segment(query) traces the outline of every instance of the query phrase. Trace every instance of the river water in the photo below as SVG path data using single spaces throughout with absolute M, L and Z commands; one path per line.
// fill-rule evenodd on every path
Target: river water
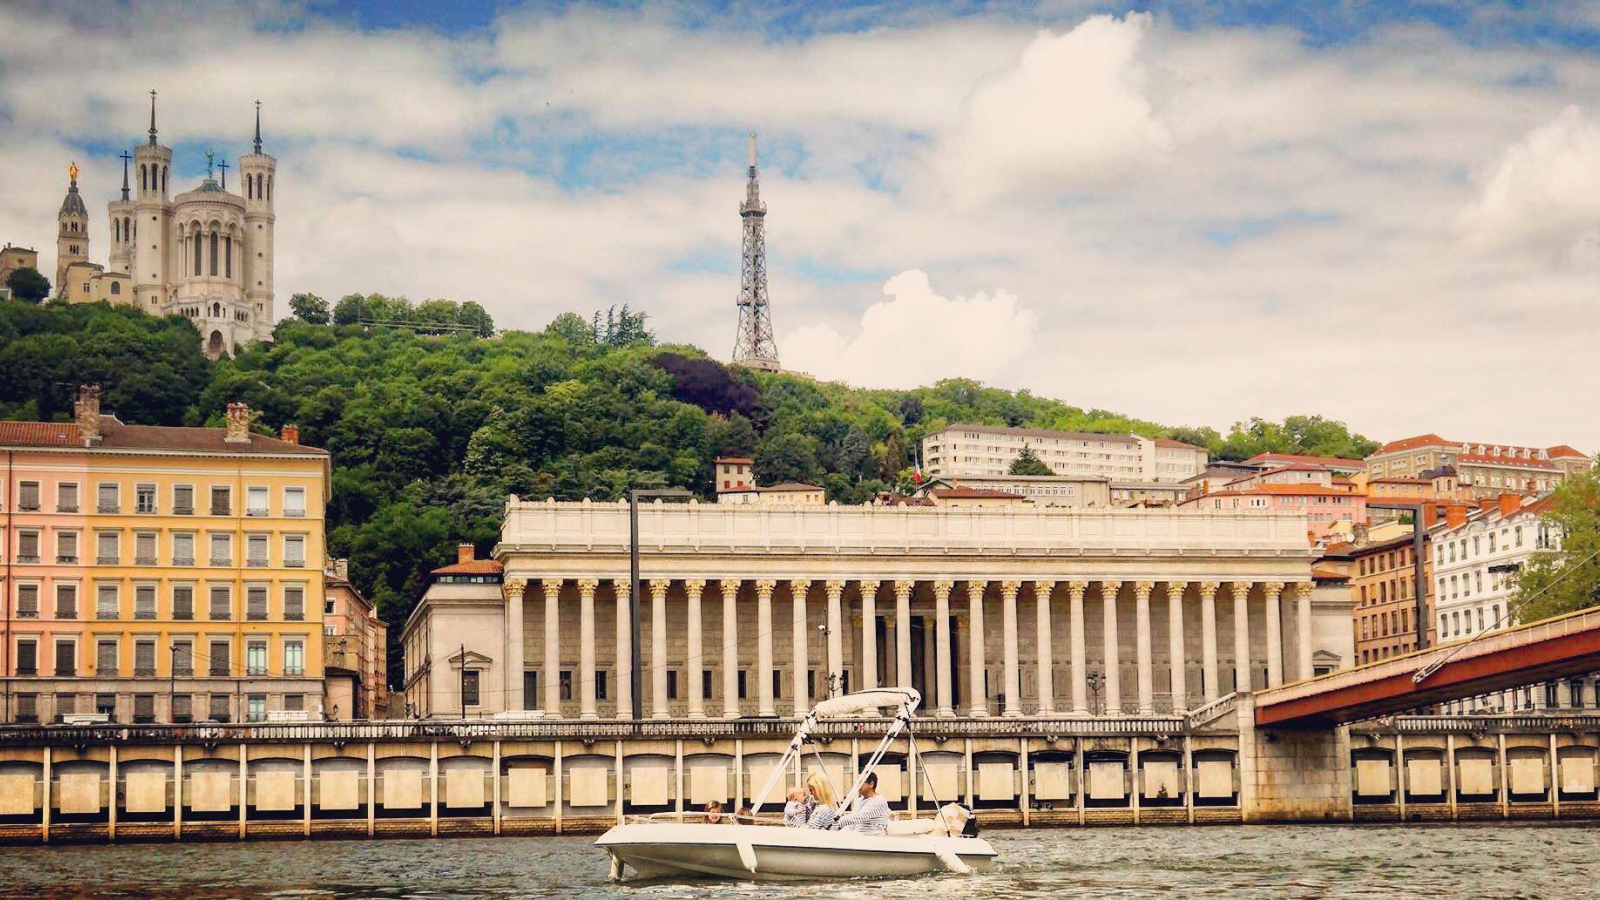
M 987 831 L 1001 858 L 996 872 L 972 877 L 942 876 L 894 881 L 770 885 L 726 882 L 608 884 L 606 854 L 592 847 L 592 838 L 516 838 L 0 848 L 0 898 L 183 897 L 302 900 L 329 898 L 624 898 L 656 900 L 709 896 L 782 900 L 801 898 L 1020 898 L 1048 897 L 1183 898 L 1557 898 L 1567 900 L 1600 896 L 1600 825 L 1494 825 L 1476 826 L 1384 826 L 1234 827 Z

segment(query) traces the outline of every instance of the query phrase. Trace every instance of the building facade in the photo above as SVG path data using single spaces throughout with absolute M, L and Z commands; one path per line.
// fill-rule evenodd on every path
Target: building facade
M 302 446 L 291 428 L 282 440 L 249 432 L 249 408 L 230 404 L 227 428 L 170 428 L 128 425 L 100 412 L 97 387 L 81 391 L 75 423 L 0 422 L 0 447 L 7 459 L 0 503 L 4 503 L 4 720 L 52 722 L 79 715 L 104 715 L 116 721 L 260 720 L 277 711 L 314 713 L 322 698 L 323 521 L 328 482 L 327 452 Z
M 1365 664 L 1412 652 L 1420 648 L 1417 635 L 1418 626 L 1425 628 L 1425 646 L 1437 643 L 1437 635 L 1432 627 L 1434 594 L 1424 590 L 1424 607 L 1419 618 L 1415 581 L 1415 558 L 1412 534 L 1404 535 L 1349 548 L 1353 564 L 1350 586 L 1353 593 L 1356 656 L 1359 664 Z M 1424 584 L 1432 586 L 1431 557 L 1424 552 Z
M 1010 493 L 1042 506 L 1089 508 L 1103 508 L 1111 504 L 1110 481 L 1101 476 L 1066 476 L 1060 475 L 1038 476 L 1015 475 L 989 476 L 968 475 L 957 478 L 938 477 L 927 480 L 921 493 L 932 490 L 959 487 L 969 489 Z
M 1314 542 L 1326 540 L 1330 535 L 1341 532 L 1348 533 L 1352 525 L 1366 522 L 1366 498 L 1347 487 L 1324 486 L 1319 484 L 1259 483 L 1239 489 L 1228 488 L 1184 501 L 1181 506 L 1216 512 L 1233 511 L 1266 511 L 1304 515 L 1309 539 Z
M 1050 430 L 965 424 L 952 424 L 923 438 L 923 466 L 930 475 L 949 477 L 1009 475 L 1010 467 L 1026 446 L 1057 475 L 1104 477 L 1114 481 L 1181 482 L 1206 469 L 1207 450 L 1171 439 L 1153 439 L 1130 435 L 1059 432 Z
M 1594 464 L 1593 458 L 1568 445 L 1543 448 L 1476 442 L 1447 441 L 1434 433 L 1389 442 L 1367 459 L 1368 474 L 1371 479 L 1396 478 L 1435 478 L 1441 475 L 1454 476 L 1456 486 L 1471 499 L 1493 499 L 1506 492 L 1541 493 L 1552 489 L 1569 475 L 1589 470 Z
M 348 579 L 347 560 L 340 559 L 324 572 L 324 612 L 323 617 L 325 690 L 323 705 L 326 718 L 333 720 L 383 719 L 388 717 L 389 701 L 387 662 L 387 627 L 378 617 L 373 607 Z
M 37 270 L 38 262 L 38 252 L 32 248 L 16 247 L 8 243 L 0 251 L 0 299 L 10 299 L 11 293 L 7 283 L 11 274 L 19 269 L 28 268 Z
M 832 506 L 773 509 L 693 504 L 652 506 L 641 513 L 643 708 L 653 718 L 802 714 L 817 697 L 882 685 L 908 684 L 924 692 L 928 715 L 1147 714 L 1194 708 L 1232 691 L 1310 676 L 1315 658 L 1351 664 L 1348 590 L 1313 599 L 1304 515 L 1158 510 Z M 627 505 L 512 500 L 495 553 L 503 568 L 502 596 L 479 584 L 430 589 L 406 630 L 408 684 L 446 657 L 478 670 L 481 714 L 529 708 L 564 717 L 597 718 L 628 714 L 632 707 Z M 448 699 L 460 690 L 439 682 L 431 700 L 412 700 L 421 713 L 460 714 Z
M 110 250 L 108 266 L 91 262 L 89 213 L 78 189 L 76 165 L 71 168 L 69 186 L 58 216 L 57 296 L 72 302 L 104 302 L 135 305 L 153 315 L 183 315 L 193 320 L 201 332 L 203 348 L 210 357 L 229 355 L 246 342 L 270 340 L 275 321 L 274 298 L 275 158 L 263 152 L 258 103 L 253 152 L 240 156 L 236 168 L 244 190 L 233 193 L 226 188 L 226 162 L 222 163 L 220 182 L 208 159 L 208 176 L 196 187 L 173 196 L 172 150 L 158 142 L 154 94 L 148 140 L 125 157 L 121 196 L 108 204 Z
M 507 664 L 517 643 L 509 629 L 513 624 L 502 586 L 503 565 L 495 559 L 477 559 L 473 544 L 459 544 L 457 562 L 431 571 L 431 584 L 403 627 L 401 642 L 404 654 L 404 716 L 409 717 L 477 717 L 523 710 L 524 680 L 537 697 L 537 673 L 524 673 L 520 679 Z M 561 690 L 571 695 L 570 673 Z

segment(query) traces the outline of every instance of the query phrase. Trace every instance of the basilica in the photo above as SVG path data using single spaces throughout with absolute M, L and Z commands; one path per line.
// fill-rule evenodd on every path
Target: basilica
M 152 91 L 148 140 L 122 156 L 124 171 L 120 197 L 108 203 L 110 253 L 108 266 L 89 261 L 89 214 L 78 187 L 76 164 L 69 169 L 70 185 L 59 212 L 58 257 L 55 284 L 57 296 L 70 302 L 104 302 L 135 305 L 153 315 L 179 314 L 190 318 L 200 330 L 205 353 L 214 359 L 254 340 L 271 341 L 273 326 L 274 199 L 276 159 L 262 151 L 259 101 L 257 105 L 253 152 L 240 156 L 237 167 L 243 193 L 228 190 L 226 160 L 213 168 L 208 157 L 207 177 L 196 187 L 173 196 L 168 191 L 173 152 L 158 141 L 155 96 Z

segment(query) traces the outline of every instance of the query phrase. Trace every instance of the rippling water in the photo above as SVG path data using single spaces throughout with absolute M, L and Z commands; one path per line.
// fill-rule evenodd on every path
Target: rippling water
M 715 894 L 743 898 L 918 898 L 959 893 L 969 898 L 1098 897 L 1137 898 L 1555 898 L 1575 900 L 1600 894 L 1595 865 L 1600 856 L 1600 827 L 1588 825 L 1494 825 L 1481 826 L 1237 827 L 990 831 L 985 834 L 1001 854 L 997 871 L 976 877 L 942 876 L 897 881 L 776 885 L 722 882 L 608 884 L 606 856 L 587 838 L 525 838 L 298 842 L 220 844 L 32 847 L 0 849 L 0 898 L 179 897 L 305 900 L 369 898 L 513 898 L 562 897 L 670 900 Z

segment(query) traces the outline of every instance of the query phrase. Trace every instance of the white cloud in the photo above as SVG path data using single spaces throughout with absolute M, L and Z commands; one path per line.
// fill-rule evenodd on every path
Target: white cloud
M 858 386 L 904 388 L 930 384 L 942 378 L 965 377 L 996 384 L 1014 384 L 1033 348 L 1038 318 L 1033 311 L 1020 305 L 1016 297 L 1004 291 L 950 299 L 934 293 L 927 274 L 914 268 L 895 275 L 884 284 L 883 293 L 890 299 L 873 304 L 862 316 L 856 333 L 846 338 L 828 324 L 805 325 L 789 333 L 779 349 L 787 367 L 832 380 L 842 380 Z
M 1553 121 L 1535 128 L 1504 152 L 1484 183 L 1481 196 L 1458 217 L 1458 226 L 1473 249 L 1529 251 L 1543 256 L 1593 261 L 1595 244 L 1600 238 L 1600 128 L 1576 106 L 1567 107 Z

